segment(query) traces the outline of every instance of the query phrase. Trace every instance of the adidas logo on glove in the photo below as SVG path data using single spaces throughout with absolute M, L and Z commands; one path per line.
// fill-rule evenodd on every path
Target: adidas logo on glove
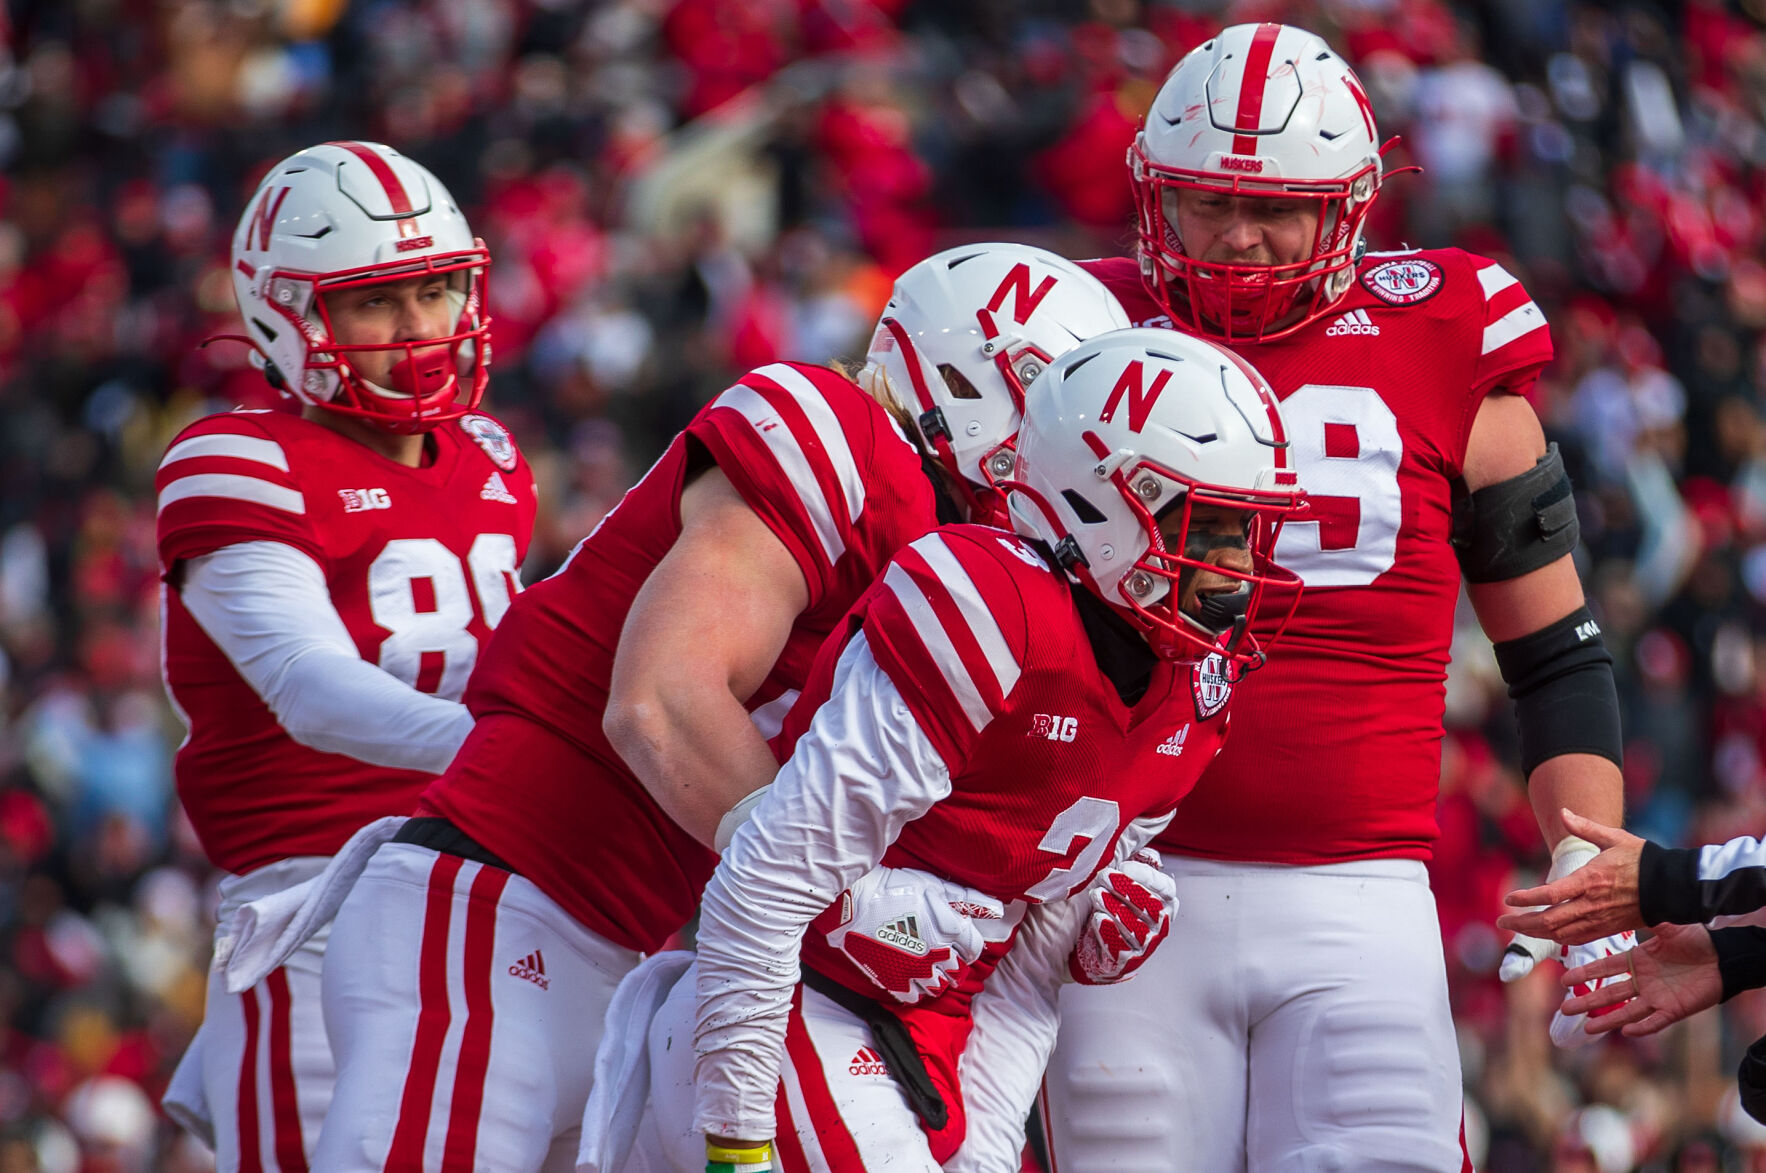
M 918 933 L 916 918 L 909 916 L 890 924 L 879 927 L 875 933 L 876 939 L 917 956 L 925 955 L 928 947 Z

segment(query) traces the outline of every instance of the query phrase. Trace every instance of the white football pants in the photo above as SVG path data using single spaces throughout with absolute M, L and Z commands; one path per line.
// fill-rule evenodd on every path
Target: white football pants
M 869 1027 L 859 1017 L 816 992 L 800 985 L 792 1001 L 777 1110 L 776 1166 L 784 1173 L 863 1173 L 881 1169 L 893 1173 L 939 1173 L 927 1139 L 904 1094 L 875 1051 Z M 694 1026 L 697 965 L 687 968 L 650 1026 L 651 1101 L 624 1173 L 701 1173 L 706 1164 L 704 1134 L 694 1131 Z
M 377 851 L 343 904 L 333 925 L 323 980 L 324 1018 L 337 1060 L 337 1089 L 314 1152 L 314 1173 L 522 1173 L 572 1169 L 606 1008 L 619 981 L 641 956 L 589 932 L 521 876 L 416 845 L 389 842 Z
M 226 993 L 224 972 L 211 966 L 203 1023 L 179 1065 L 164 1099 L 168 1113 L 215 1150 L 217 1173 L 304 1173 L 332 1094 L 335 1072 L 322 1017 L 319 976 L 328 934 L 322 929 L 260 983 L 238 996 Z M 294 886 L 320 873 L 328 861 L 325 857 L 296 857 L 221 881 L 219 927 L 242 904 Z
M 1166 855 L 1165 868 L 1177 881 L 1180 906 L 1168 938 L 1131 980 L 1111 987 L 1070 986 L 1062 992 L 1062 1033 L 1045 1079 L 1044 1114 L 1058 1173 L 1297 1173 L 1460 1172 L 1461 1078 L 1434 899 L 1420 861 L 1384 860 L 1306 867 L 1228 863 Z

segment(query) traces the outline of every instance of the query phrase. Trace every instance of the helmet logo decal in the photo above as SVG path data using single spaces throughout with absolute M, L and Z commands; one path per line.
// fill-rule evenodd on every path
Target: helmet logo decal
M 1012 267 L 995 291 L 986 308 L 989 313 L 998 313 L 1009 294 L 1013 301 L 1012 317 L 1017 324 L 1024 325 L 1042 302 L 1058 283 L 1053 275 L 1047 276 L 1040 282 L 1033 293 L 1030 288 L 1030 271 L 1027 263 L 1019 262 Z
M 1356 101 L 1365 123 L 1369 139 L 1377 138 L 1371 103 L 1363 88 L 1353 73 L 1346 71 L 1342 78 Z
M 1261 173 L 1264 169 L 1264 159 L 1253 157 L 1232 156 L 1221 156 L 1220 165 L 1224 170 L 1254 173 Z
M 1137 358 L 1129 363 L 1118 378 L 1098 418 L 1100 423 L 1111 423 L 1126 392 L 1128 401 L 1130 431 L 1139 433 L 1173 374 L 1170 368 L 1161 369 L 1155 377 L 1150 389 L 1144 387 L 1143 362 Z
M 263 198 L 260 202 L 248 236 L 248 246 L 258 251 L 268 251 L 271 243 L 270 239 L 277 214 L 291 189 L 285 186 L 275 191 L 272 199 L 272 190 L 266 186 Z

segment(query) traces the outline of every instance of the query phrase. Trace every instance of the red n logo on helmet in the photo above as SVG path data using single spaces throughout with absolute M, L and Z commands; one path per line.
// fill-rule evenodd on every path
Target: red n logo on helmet
M 1111 422 L 1126 392 L 1128 400 L 1130 430 L 1139 433 L 1173 373 L 1169 368 L 1159 370 L 1149 390 L 1144 388 L 1143 363 L 1138 359 L 1129 363 L 1117 380 L 1098 418 L 1101 423 Z
M 1017 324 L 1024 325 L 1040 303 L 1057 284 L 1057 278 L 1051 275 L 1044 278 L 1033 293 L 1030 288 L 1030 271 L 1026 263 L 1020 262 L 1013 267 L 995 291 L 986 309 L 990 313 L 998 312 L 1010 293 L 1013 303 L 1012 315 Z
M 248 231 L 246 247 L 266 252 L 270 246 L 270 239 L 276 216 L 282 203 L 291 189 L 286 186 L 272 193 L 267 187 L 263 198 L 259 204 L 255 218 Z M 253 243 L 255 237 L 257 243 Z

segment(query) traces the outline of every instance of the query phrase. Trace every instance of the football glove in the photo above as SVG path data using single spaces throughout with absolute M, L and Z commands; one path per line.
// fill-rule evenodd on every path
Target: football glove
M 876 985 L 898 1002 L 910 1004 L 940 995 L 950 989 L 991 940 L 1002 940 L 1006 934 L 1003 903 L 987 895 L 920 870 L 876 867 L 841 894 L 839 926 L 826 934 L 827 944 L 840 951 Z
M 1119 864 L 1099 872 L 1084 895 L 1093 908 L 1069 959 L 1069 972 L 1076 982 L 1089 985 L 1113 984 L 1128 979 L 1169 932 L 1171 920 L 1178 906 L 1176 882 L 1160 868 L 1161 858 L 1155 850 L 1143 848 Z
M 1629 950 L 1636 945 L 1635 932 L 1625 931 L 1584 944 L 1565 947 L 1555 942 L 1517 933 L 1502 955 L 1499 972 L 1502 981 L 1511 982 L 1528 975 L 1540 960 L 1554 959 L 1571 968 Z M 1600 850 L 1588 841 L 1568 835 L 1554 850 L 1548 882 L 1556 881 L 1582 867 Z M 1561 1009 L 1554 1013 L 1550 1026 L 1550 1038 L 1559 1048 L 1576 1048 L 1597 1040 L 1584 1029 L 1585 1014 L 1566 1015 Z M 1579 996 L 1613 981 L 1622 980 L 1621 976 L 1596 979 L 1592 986 L 1579 985 L 1571 988 L 1567 997 Z M 1612 1013 L 1621 1003 L 1595 1013 Z

